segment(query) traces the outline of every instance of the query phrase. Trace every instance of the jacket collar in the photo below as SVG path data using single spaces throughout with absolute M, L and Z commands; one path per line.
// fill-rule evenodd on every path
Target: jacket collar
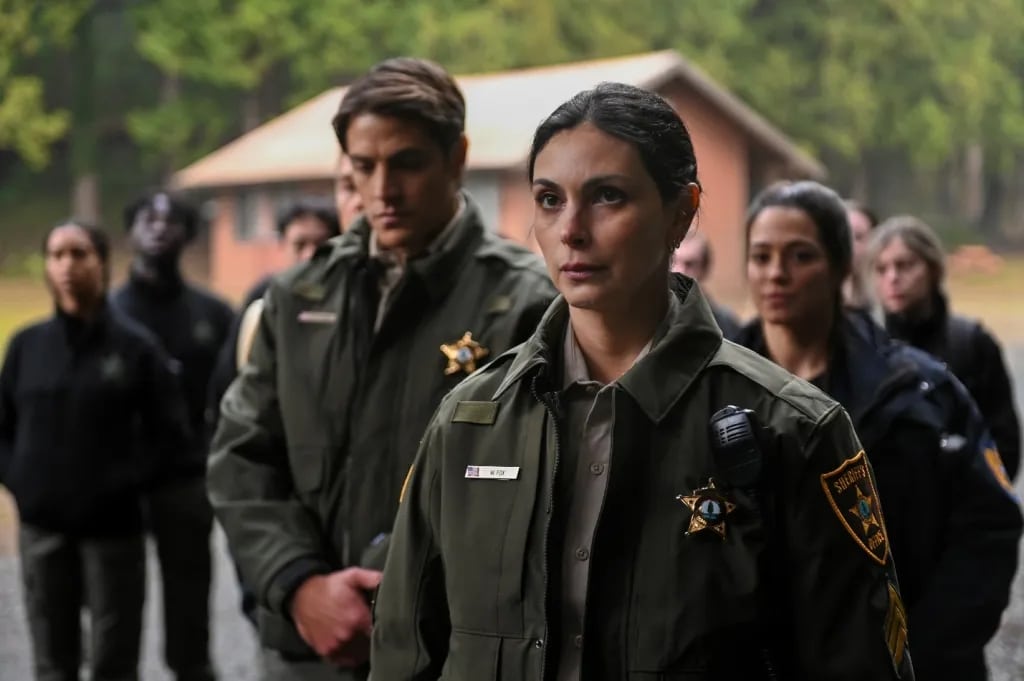
M 186 284 L 180 269 L 176 267 L 169 267 L 154 279 L 141 276 L 134 267 L 129 269 L 128 286 L 139 294 L 148 298 L 164 301 L 178 297 L 184 291 Z
M 109 306 L 105 298 L 98 309 L 95 317 L 87 321 L 67 314 L 58 307 L 55 308 L 54 318 L 58 326 L 63 332 L 70 346 L 77 348 L 86 346 L 95 340 L 103 336 L 109 323 Z
M 714 319 L 709 303 L 691 279 L 675 273 L 671 281 L 671 289 L 679 304 L 667 321 L 667 327 L 660 339 L 656 338 L 648 354 L 640 359 L 617 383 L 622 390 L 631 396 L 652 422 L 661 422 L 717 352 L 722 342 L 722 334 Z M 549 307 L 534 334 L 518 349 L 505 377 L 494 396 L 495 400 L 515 383 L 534 375 L 553 389 L 561 377 L 556 368 L 561 365 L 562 342 L 569 318 L 568 305 L 560 295 Z
M 892 337 L 905 341 L 913 345 L 926 348 L 932 345 L 935 339 L 941 337 L 949 316 L 949 307 L 947 298 L 941 292 L 935 292 L 928 314 L 923 316 L 919 314 L 910 313 L 894 314 L 885 313 L 885 326 Z
M 840 320 L 839 332 L 835 334 L 834 345 L 822 388 L 848 412 L 856 427 L 860 427 L 864 419 L 888 393 L 887 387 L 903 378 L 904 370 L 912 367 L 901 360 L 898 347 L 885 332 L 867 313 L 859 311 L 847 311 Z M 765 343 L 760 318 L 755 318 L 741 329 L 737 342 L 771 360 Z
M 407 273 L 417 278 L 417 284 L 426 290 L 432 301 L 436 302 L 444 298 L 453 286 L 462 268 L 464 261 L 473 255 L 485 234 L 485 229 L 479 208 L 468 193 L 462 192 L 464 206 L 444 232 L 425 254 L 406 263 Z M 346 233 L 329 241 L 328 271 L 341 261 L 355 262 L 369 258 L 371 228 L 365 216 L 361 216 Z

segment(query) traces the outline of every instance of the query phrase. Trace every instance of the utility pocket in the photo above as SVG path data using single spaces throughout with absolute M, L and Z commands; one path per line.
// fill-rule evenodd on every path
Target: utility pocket
M 453 630 L 450 636 L 448 654 L 441 675 L 441 680 L 454 681 L 461 681 L 469 679 L 484 681 L 489 680 L 497 681 L 499 677 L 499 669 L 502 638 L 494 635 L 479 634 Z

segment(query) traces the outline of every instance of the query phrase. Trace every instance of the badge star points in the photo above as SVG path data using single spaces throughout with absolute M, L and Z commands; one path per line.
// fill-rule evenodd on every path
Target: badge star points
M 477 362 L 489 355 L 489 350 L 472 338 L 472 333 L 467 331 L 460 339 L 455 342 L 441 345 L 440 350 L 449 361 L 444 372 L 446 376 L 455 374 L 461 371 L 469 374 L 477 370 Z
M 686 534 L 688 536 L 707 531 L 714 532 L 724 539 L 726 535 L 726 520 L 728 515 L 735 511 L 737 505 L 726 498 L 717 488 L 713 479 L 709 479 L 708 486 L 696 489 L 690 495 L 679 495 L 675 498 L 691 511 L 691 519 Z
M 874 511 L 874 499 L 864 494 L 858 485 L 856 488 L 857 503 L 848 511 L 862 523 L 863 531 L 866 536 L 872 526 L 880 528 L 879 524 Z

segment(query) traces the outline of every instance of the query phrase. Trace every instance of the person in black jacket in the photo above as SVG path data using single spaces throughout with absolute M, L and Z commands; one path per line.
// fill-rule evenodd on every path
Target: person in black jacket
M 672 271 L 681 273 L 692 278 L 700 284 L 704 282 L 710 271 L 712 263 L 712 255 L 710 245 L 707 239 L 702 233 L 693 231 L 685 238 L 674 252 L 671 259 L 671 265 Z M 708 301 L 715 319 L 722 331 L 725 338 L 729 339 L 734 338 L 740 329 L 740 321 L 732 311 L 713 300 L 709 296 Z
M 215 677 L 209 655 L 209 597 L 211 578 L 210 538 L 212 527 L 212 510 L 205 495 L 205 476 L 208 436 L 207 389 L 217 356 L 229 331 L 233 315 L 231 308 L 216 296 L 185 281 L 180 270 L 180 254 L 198 229 L 199 215 L 191 206 L 161 191 L 134 202 L 125 209 L 124 218 L 134 255 L 127 283 L 113 294 L 112 303 L 118 310 L 149 329 L 172 357 L 178 360 L 193 437 L 181 455 L 176 470 L 148 497 L 149 525 L 156 540 L 163 588 L 165 638 L 165 658 L 177 681 L 209 681 Z
M 53 228 L 44 243 L 46 279 L 57 308 L 53 317 L 20 330 L 10 342 L 0 375 L 0 481 L 12 492 L 21 518 L 20 545 L 25 596 L 37 681 L 78 681 L 81 658 L 80 610 L 85 607 L 91 615 L 90 677 L 95 681 L 137 680 L 145 584 L 145 559 L 141 492 L 160 476 L 188 438 L 184 406 L 170 360 L 146 331 L 113 312 L 105 302 L 109 273 L 109 242 L 100 230 L 74 221 Z
M 826 391 L 847 409 L 874 469 L 892 551 L 908 615 L 910 648 L 917 680 L 983 681 L 987 676 L 983 648 L 999 626 L 1001 614 L 1008 603 L 1022 525 L 1019 503 L 974 403 L 960 382 L 938 362 L 913 347 L 894 342 L 864 314 L 843 312 L 841 290 L 851 264 L 849 227 L 841 199 L 830 190 L 812 181 L 772 186 L 754 200 L 747 221 L 748 279 L 759 317 L 743 329 L 738 341 Z M 836 510 L 855 524 L 857 507 Z
M 941 243 L 932 229 L 919 219 L 909 216 L 899 216 L 886 221 L 877 230 L 870 244 L 868 258 L 878 297 L 885 314 L 885 327 L 892 336 L 910 343 L 942 360 L 965 385 L 977 403 L 996 443 L 998 451 L 1011 479 L 1015 478 L 1019 469 L 1021 436 L 1010 375 L 1006 367 L 998 341 L 977 321 L 951 313 L 944 290 L 945 256 Z

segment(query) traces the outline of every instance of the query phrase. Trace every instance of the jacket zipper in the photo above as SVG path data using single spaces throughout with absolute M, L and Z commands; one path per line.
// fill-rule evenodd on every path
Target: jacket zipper
M 550 586 L 549 577 L 549 549 L 550 529 L 552 520 L 555 489 L 557 485 L 557 474 L 559 466 L 560 452 L 560 434 L 557 410 L 557 406 L 552 404 L 547 397 L 543 397 L 537 392 L 536 383 L 536 376 L 531 384 L 531 393 L 545 408 L 552 421 L 555 438 L 555 450 L 549 494 L 546 526 L 545 524 L 543 559 L 544 563 L 544 638 L 541 643 L 542 661 L 540 680 L 545 681 L 548 657 L 548 624 L 547 610 L 550 597 L 549 590 Z

